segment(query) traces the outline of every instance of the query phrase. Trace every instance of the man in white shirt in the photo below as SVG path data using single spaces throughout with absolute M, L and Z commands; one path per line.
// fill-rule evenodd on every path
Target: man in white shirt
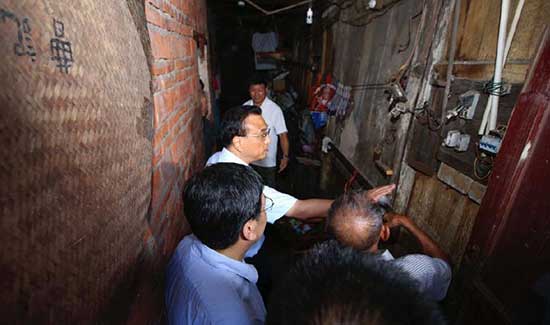
M 263 118 L 268 125 L 270 142 L 268 147 L 268 151 L 266 157 L 252 163 L 253 168 L 263 177 L 266 185 L 273 187 L 275 186 L 275 180 L 277 172 L 281 172 L 287 167 L 289 159 L 289 147 L 288 132 L 281 108 L 274 102 L 267 97 L 267 85 L 264 79 L 256 75 L 249 82 L 249 92 L 251 99 L 242 105 L 253 105 L 261 108 Z M 281 145 L 282 153 L 282 157 L 279 163 L 279 167 L 277 171 L 277 153 L 279 139 Z
M 380 253 L 382 259 L 389 261 L 399 266 L 417 282 L 418 288 L 427 298 L 437 301 L 444 299 L 451 280 L 451 269 L 449 257 L 437 244 L 408 217 L 391 213 L 386 213 L 386 207 L 382 204 L 370 201 L 361 193 L 349 193 L 343 195 L 335 200 L 329 212 L 327 223 L 328 230 L 343 245 L 352 247 L 358 250 L 371 253 Z M 379 241 L 389 239 L 391 227 L 401 226 L 408 230 L 418 241 L 422 248 L 422 254 L 410 254 L 395 259 L 388 250 L 380 251 L 378 247 Z M 387 220 L 384 224 L 383 218 Z
M 207 162 L 207 166 L 218 163 L 235 163 L 247 165 L 254 161 L 263 159 L 267 154 L 270 141 L 269 135 L 270 131 L 261 114 L 261 109 L 254 106 L 238 106 L 227 111 L 221 123 L 219 141 L 224 148 L 210 157 Z M 280 192 L 268 186 L 264 186 L 263 191 L 264 195 L 273 201 L 274 205 L 267 213 L 267 222 L 272 223 L 285 215 L 299 219 L 307 219 L 315 217 L 325 217 L 333 200 L 319 199 L 298 200 L 290 195 Z M 365 195 L 375 201 L 388 194 L 395 188 L 394 184 L 367 191 Z M 261 240 L 248 251 L 246 257 L 250 257 L 255 255 L 263 243 Z

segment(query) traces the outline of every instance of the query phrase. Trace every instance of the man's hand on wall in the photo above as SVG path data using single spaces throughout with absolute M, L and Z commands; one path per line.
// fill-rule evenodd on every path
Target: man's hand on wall
M 392 184 L 383 186 L 375 188 L 374 188 L 365 192 L 365 194 L 367 197 L 367 199 L 373 202 L 378 202 L 383 197 L 392 193 L 395 188 L 395 184 Z

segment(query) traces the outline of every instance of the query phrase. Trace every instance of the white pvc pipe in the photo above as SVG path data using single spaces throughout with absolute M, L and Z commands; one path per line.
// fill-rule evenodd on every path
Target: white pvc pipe
M 494 83 L 497 84 L 501 83 L 502 79 L 502 73 L 504 60 L 504 55 L 506 39 L 506 32 L 508 17 L 509 12 L 510 0 L 502 0 L 501 9 L 501 13 L 499 29 L 498 41 L 497 56 L 495 64 L 495 68 Z M 491 95 L 492 98 L 493 96 L 491 110 L 489 115 L 488 130 L 492 130 L 496 128 L 498 111 L 499 96 Z
M 513 39 L 514 38 L 518 23 L 521 16 L 522 10 L 524 6 L 525 0 L 520 0 L 517 5 L 512 23 L 506 39 L 505 53 L 504 54 L 503 69 L 506 64 Z M 490 96 L 488 100 L 487 106 L 483 116 L 482 122 L 479 129 L 478 134 L 482 135 L 492 129 L 488 128 L 486 131 L 488 117 L 491 110 L 493 96 Z

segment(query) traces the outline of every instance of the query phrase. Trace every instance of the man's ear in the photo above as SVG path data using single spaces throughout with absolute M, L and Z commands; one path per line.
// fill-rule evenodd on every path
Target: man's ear
M 237 136 L 234 136 L 232 140 L 232 144 L 233 148 L 234 148 L 239 152 L 241 152 L 241 137 Z
M 380 232 L 380 239 L 383 241 L 387 241 L 389 239 L 390 235 L 390 228 L 385 224 L 383 224 L 381 229 Z
M 258 227 L 258 221 L 254 219 L 249 219 L 244 225 L 242 231 L 242 235 L 245 240 L 251 241 L 255 241 L 259 238 L 256 232 L 256 228 Z

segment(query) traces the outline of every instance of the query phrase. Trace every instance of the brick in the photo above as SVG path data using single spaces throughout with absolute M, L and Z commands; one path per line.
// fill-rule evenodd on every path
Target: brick
M 149 30 L 149 34 L 151 42 L 152 54 L 155 59 L 173 59 L 177 57 L 186 57 L 189 53 L 187 46 L 187 39 L 176 34 L 160 29 L 154 25 L 148 24 Z
M 170 41 L 170 37 L 163 31 L 156 28 L 151 28 L 152 25 L 148 24 L 149 36 L 150 36 L 152 52 L 153 56 L 157 59 L 168 58 L 173 58 L 172 51 Z
M 177 19 L 178 14 L 177 13 L 174 9 L 174 8 L 169 1 L 163 1 L 161 5 L 161 10 L 165 13 L 171 16 L 172 18 Z
M 151 24 L 155 25 L 161 28 L 165 29 L 167 24 L 166 19 L 167 18 L 163 17 L 159 9 L 148 3 L 145 7 L 145 13 L 147 22 Z
M 168 89 L 174 86 L 177 81 L 177 74 L 173 74 L 169 75 L 165 75 L 157 77 L 153 79 L 153 92 L 157 92 Z
M 189 66 L 189 60 L 185 59 L 176 59 L 175 62 L 175 68 L 176 70 L 180 70 L 185 68 Z
M 155 110 L 158 114 L 159 122 L 162 123 L 175 109 L 180 107 L 187 99 L 189 96 L 190 92 L 186 83 L 188 81 L 176 84 L 172 87 L 154 95 Z
M 187 69 L 185 70 L 179 70 L 175 72 L 175 81 L 178 82 L 184 81 L 185 79 L 189 77 L 189 70 Z
M 153 76 L 157 76 L 169 73 L 173 71 L 175 69 L 181 69 L 176 67 L 176 62 L 172 60 L 163 60 L 161 61 L 157 61 L 153 63 L 152 68 L 152 72 Z M 177 60 L 180 61 L 182 60 Z
M 162 145 L 162 143 L 157 143 L 156 144 L 155 139 L 153 139 L 153 164 L 152 162 L 153 167 L 157 167 L 161 161 L 164 154 L 165 149 Z
M 156 8 L 160 8 L 161 6 L 161 4 L 162 0 L 148 0 L 147 3 L 155 7 Z
M 192 113 L 187 111 L 189 110 L 184 107 L 175 111 L 177 112 L 171 116 L 167 121 L 162 124 L 160 128 L 155 131 L 154 139 L 154 143 L 161 144 L 161 141 L 166 137 L 170 136 L 170 132 L 176 124 L 183 125 L 187 122 L 192 115 Z M 169 143 L 163 144 L 165 145 Z
M 151 184 L 152 190 L 151 197 L 152 207 L 154 211 L 159 205 L 162 200 L 162 179 L 159 167 L 153 170 L 152 182 L 152 186 Z

